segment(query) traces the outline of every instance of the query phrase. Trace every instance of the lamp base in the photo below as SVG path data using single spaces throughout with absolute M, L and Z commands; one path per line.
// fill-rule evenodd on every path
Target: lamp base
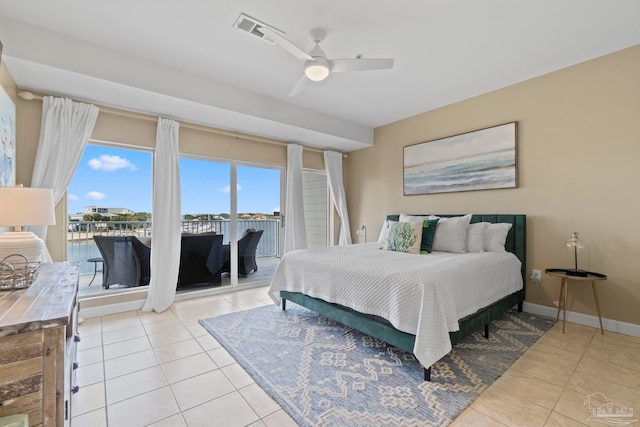
M 574 269 L 567 269 L 566 271 L 565 269 L 565 274 L 569 276 L 583 277 L 587 277 L 589 274 L 590 273 L 584 270 Z
M 0 261 L 1 261 L 8 257 L 7 261 L 11 263 L 12 261 L 19 262 L 25 262 L 21 257 L 10 257 L 12 255 L 22 255 L 27 258 L 27 262 L 40 262 L 44 247 L 44 241 L 31 232 L 19 232 L 9 231 L 0 234 Z

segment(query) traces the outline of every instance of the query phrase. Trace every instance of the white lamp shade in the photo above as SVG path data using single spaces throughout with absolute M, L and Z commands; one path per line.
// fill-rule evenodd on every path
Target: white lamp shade
M 20 227 L 25 226 L 35 226 L 52 225 L 56 224 L 52 189 L 16 187 L 0 187 L 0 226 Z M 44 242 L 31 232 L 9 231 L 0 235 L 0 261 L 6 259 L 9 263 L 24 262 L 22 257 L 9 257 L 13 255 L 23 255 L 30 262 L 40 262 L 44 246 Z
M 13 227 L 22 226 L 32 226 L 55 225 L 55 215 L 52 189 L 19 187 L 0 187 L 0 226 L 9 226 Z
M 585 245 L 583 241 L 579 239 L 578 234 L 577 232 L 573 232 L 571 238 L 567 241 L 566 245 L 566 249 L 569 251 L 574 252 L 574 251 L 579 253 L 583 251 L 585 249 Z

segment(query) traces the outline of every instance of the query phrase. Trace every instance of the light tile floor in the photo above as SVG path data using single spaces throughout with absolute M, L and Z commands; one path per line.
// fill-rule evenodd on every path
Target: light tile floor
M 296 426 L 295 422 L 271 399 L 235 361 L 224 348 L 197 323 L 199 319 L 272 304 L 265 287 L 177 302 L 163 314 L 131 312 L 88 319 L 78 326 L 83 340 L 79 343 L 77 381 L 81 388 L 72 401 L 72 427 L 199 426 Z M 561 426 L 603 425 L 589 420 L 592 411 L 584 404 L 590 394 L 602 393 L 592 398 L 592 408 L 600 405 L 604 396 L 627 408 L 640 408 L 640 339 L 607 331 L 603 336 L 597 329 L 568 323 L 566 334 L 556 325 L 522 356 L 506 373 L 484 392 L 452 425 L 459 426 Z

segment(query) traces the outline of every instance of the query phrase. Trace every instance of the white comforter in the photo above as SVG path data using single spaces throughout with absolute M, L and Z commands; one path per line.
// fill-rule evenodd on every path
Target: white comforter
M 520 272 L 520 261 L 513 254 L 506 252 L 493 252 L 458 254 L 435 252 L 428 255 L 414 255 L 383 250 L 380 243 L 362 244 L 293 251 L 286 254 L 280 262 L 270 285 L 269 294 L 276 304 L 280 303 L 279 291 L 283 290 L 301 293 L 333 303 L 342 305 L 363 313 L 376 315 L 388 320 L 394 327 L 404 332 L 416 335 L 414 353 L 423 366 L 428 367 L 452 350 L 448 333 L 459 330 L 458 320 L 497 300 L 522 288 L 522 278 Z

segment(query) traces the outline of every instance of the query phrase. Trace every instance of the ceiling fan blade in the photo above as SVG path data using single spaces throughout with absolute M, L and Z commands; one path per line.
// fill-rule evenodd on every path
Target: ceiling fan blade
M 293 87 L 288 96 L 292 97 L 297 95 L 307 86 L 309 81 L 307 77 L 303 74 L 294 87 Z
M 258 28 L 258 31 L 262 32 L 264 35 L 272 40 L 277 44 L 282 47 L 290 53 L 296 57 L 303 60 L 314 60 L 311 56 L 303 50 L 288 40 L 281 34 L 275 31 L 268 27 L 263 26 Z
M 371 70 L 376 70 L 391 69 L 394 63 L 394 59 L 364 58 L 351 58 L 349 59 L 337 59 L 329 60 L 332 72 L 366 71 Z

